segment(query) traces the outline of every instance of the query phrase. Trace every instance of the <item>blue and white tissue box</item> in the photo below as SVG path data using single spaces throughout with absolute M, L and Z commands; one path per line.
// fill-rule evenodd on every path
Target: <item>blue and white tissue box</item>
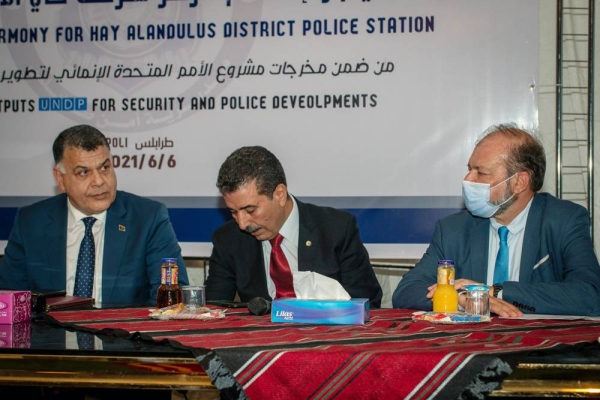
M 370 320 L 370 306 L 369 299 L 365 298 L 357 298 L 346 300 L 325 300 L 307 299 L 287 298 L 285 299 L 277 299 L 272 302 L 271 311 L 271 322 L 298 323 L 323 324 L 334 324 L 363 325 Z

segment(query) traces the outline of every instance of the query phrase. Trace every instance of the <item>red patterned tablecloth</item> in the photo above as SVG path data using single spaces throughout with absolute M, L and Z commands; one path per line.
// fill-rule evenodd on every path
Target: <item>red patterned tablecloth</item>
M 293 399 L 316 398 L 455 398 L 464 393 L 486 394 L 490 392 L 512 371 L 507 360 L 515 360 L 533 350 L 549 349 L 557 346 L 599 341 L 600 321 L 584 320 L 523 320 L 492 318 L 491 323 L 443 325 L 412 321 L 411 310 L 371 310 L 371 319 L 366 325 L 316 325 L 272 323 L 269 316 L 251 316 L 245 311 L 227 311 L 227 317 L 219 320 L 151 320 L 147 309 L 114 309 L 110 310 L 65 311 L 49 313 L 48 320 L 74 329 L 128 336 L 135 334 L 150 340 L 167 340 L 195 350 L 194 353 L 224 397 Z

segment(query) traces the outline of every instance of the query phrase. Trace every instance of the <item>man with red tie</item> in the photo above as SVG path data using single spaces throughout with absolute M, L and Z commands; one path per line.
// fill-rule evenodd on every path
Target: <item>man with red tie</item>
M 241 301 L 247 301 L 255 297 L 268 299 L 295 297 L 292 274 L 297 271 L 312 271 L 338 281 L 352 298 L 369 298 L 373 307 L 380 307 L 382 291 L 369 260 L 369 256 L 361 240 L 354 216 L 341 210 L 304 203 L 288 193 L 285 173 L 278 159 L 264 147 L 252 146 L 239 148 L 227 158 L 221 167 L 218 175 L 217 186 L 234 219 L 215 231 L 212 238 L 213 248 L 210 260 L 206 291 L 206 300 L 233 300 L 237 292 Z

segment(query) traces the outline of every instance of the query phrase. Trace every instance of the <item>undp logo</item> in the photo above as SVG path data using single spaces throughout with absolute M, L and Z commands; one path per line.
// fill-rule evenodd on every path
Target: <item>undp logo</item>
M 65 98 L 39 98 L 39 111 L 87 111 L 87 98 L 83 97 L 67 97 Z

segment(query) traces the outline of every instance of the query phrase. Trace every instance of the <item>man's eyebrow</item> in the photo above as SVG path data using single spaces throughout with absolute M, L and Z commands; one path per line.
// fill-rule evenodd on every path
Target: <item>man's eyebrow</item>
M 90 169 L 91 167 L 87 165 L 75 165 L 73 169 L 74 171 L 78 169 Z M 104 166 L 108 163 L 110 162 L 110 158 L 108 156 L 100 165 L 99 163 L 99 167 L 103 167 Z
M 247 210 L 249 208 L 254 208 L 257 206 L 253 204 L 249 204 L 239 208 L 240 209 L 236 209 L 228 207 L 228 208 L 230 211 Z
M 107 165 L 108 164 L 110 164 L 110 158 L 107 157 L 103 162 L 98 165 L 98 168 L 101 168 Z M 88 168 L 90 167 L 85 167 Z
M 82 165 L 78 164 L 80 165 L 76 165 L 72 168 L 75 170 L 76 169 L 87 169 L 91 168 L 87 165 Z
M 473 165 L 469 163 L 468 165 L 467 163 L 468 168 L 471 169 L 479 171 L 490 171 L 491 168 L 489 166 L 483 165 Z

